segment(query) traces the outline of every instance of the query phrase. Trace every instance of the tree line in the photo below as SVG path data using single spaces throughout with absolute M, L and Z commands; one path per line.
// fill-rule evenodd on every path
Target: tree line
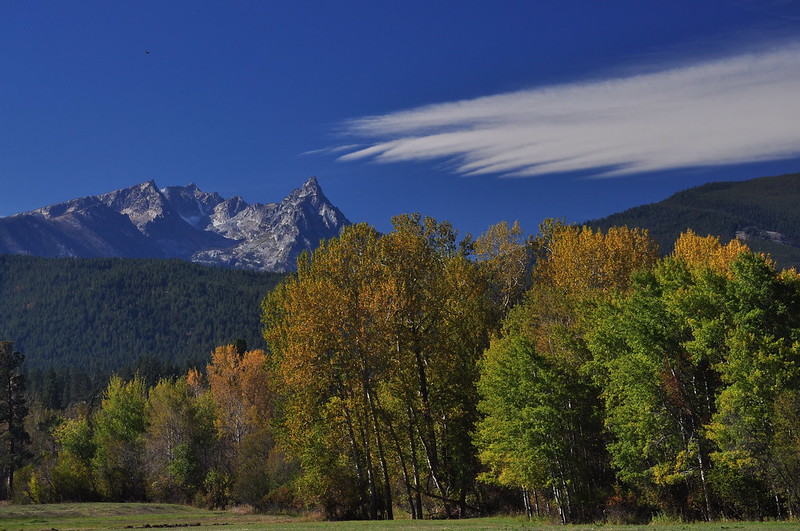
M 37 501 L 100 499 L 178 501 L 215 507 L 244 502 L 263 510 L 318 508 L 329 518 L 392 519 L 400 510 L 412 518 L 468 516 L 509 509 L 567 522 L 600 521 L 639 522 L 660 513 L 689 520 L 796 517 L 800 500 L 800 366 L 800 276 L 793 270 L 778 271 L 769 258 L 750 251 L 743 243 L 683 233 L 665 258 L 644 230 L 614 227 L 604 231 L 547 220 L 535 236 L 527 236 L 517 224 L 499 223 L 477 238 L 460 238 L 450 224 L 414 214 L 394 218 L 392 232 L 381 234 L 367 224 L 354 225 L 299 260 L 297 273 L 287 278 L 262 301 L 262 332 L 268 348 L 251 350 L 242 342 L 217 348 L 206 367 L 148 385 L 141 376 L 113 377 L 96 407 L 80 402 L 60 411 L 32 402 L 26 417 L 28 464 L 17 470 L 16 496 Z

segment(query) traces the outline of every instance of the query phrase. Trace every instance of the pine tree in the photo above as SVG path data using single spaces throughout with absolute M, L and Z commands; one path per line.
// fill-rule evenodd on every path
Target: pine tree
M 3 481 L 1 493 L 5 497 L 10 497 L 13 492 L 15 472 L 27 456 L 26 445 L 29 441 L 29 437 L 24 428 L 24 421 L 27 411 L 24 394 L 25 388 L 24 378 L 19 370 L 24 358 L 22 354 L 14 351 L 12 342 L 4 341 L 0 343 L 0 449 L 0 472 Z

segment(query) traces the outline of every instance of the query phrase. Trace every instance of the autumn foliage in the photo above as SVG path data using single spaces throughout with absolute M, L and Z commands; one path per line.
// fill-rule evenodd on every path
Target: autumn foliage
M 796 517 L 800 508 L 800 438 L 800 276 L 793 270 L 778 272 L 769 258 L 751 252 L 744 243 L 684 232 L 664 258 L 644 230 L 617 227 L 604 232 L 547 219 L 535 235 L 526 235 L 518 224 L 499 223 L 476 239 L 460 239 L 450 224 L 413 214 L 393 218 L 391 231 L 382 234 L 366 224 L 355 225 L 298 260 L 298 270 L 262 300 L 262 332 L 269 349 L 252 351 L 241 341 L 215 348 L 207 365 L 147 386 L 142 379 L 113 377 L 97 402 L 55 411 L 33 403 L 25 424 L 36 458 L 15 473 L 15 495 L 37 502 L 92 499 L 173 501 L 215 507 L 244 503 L 260 510 L 318 510 L 331 519 L 368 519 L 466 517 L 504 509 L 559 522 L 644 522 L 657 513 L 685 520 Z

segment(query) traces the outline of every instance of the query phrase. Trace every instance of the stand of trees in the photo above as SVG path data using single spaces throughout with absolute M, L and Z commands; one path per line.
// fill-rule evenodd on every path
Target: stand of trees
M 773 263 L 735 240 L 725 244 L 687 232 L 676 241 L 672 255 L 662 258 L 645 231 L 614 227 L 604 232 L 548 220 L 535 237 L 526 237 L 517 225 L 498 224 L 477 239 L 458 239 L 451 225 L 415 215 L 395 217 L 393 231 L 383 235 L 366 225 L 355 225 L 299 261 L 299 269 L 262 301 L 263 334 L 269 349 L 249 350 L 241 343 L 216 348 L 205 370 L 147 383 L 140 375 L 112 378 L 96 408 L 84 402 L 59 411 L 33 403 L 26 421 L 34 459 L 17 474 L 16 493 L 35 501 L 102 499 L 180 501 L 215 507 L 247 502 L 261 509 L 317 507 L 329 518 L 392 519 L 401 511 L 411 518 L 471 516 L 502 508 L 562 521 L 644 521 L 658 513 L 688 520 L 796 517 L 800 504 L 800 276 L 793 270 L 777 271 Z
M 150 387 L 138 375 L 128 380 L 113 375 L 94 411 L 86 403 L 75 404 L 63 411 L 48 409 L 36 403 L 28 416 L 26 426 L 33 439 L 30 445 L 37 459 L 18 473 L 26 481 L 16 489 L 17 499 L 44 502 L 108 500 L 123 501 L 158 501 L 196 504 L 213 508 L 226 506 L 233 501 L 267 509 L 282 503 L 283 489 L 295 475 L 296 465 L 276 445 L 272 426 L 273 388 L 269 380 L 264 350 L 249 350 L 241 344 L 216 348 L 206 369 L 207 377 L 195 369 L 180 378 L 162 379 Z

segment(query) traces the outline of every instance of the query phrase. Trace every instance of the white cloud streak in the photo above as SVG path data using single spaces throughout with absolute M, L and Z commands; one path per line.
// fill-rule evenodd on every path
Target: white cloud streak
M 571 171 L 589 171 L 598 175 L 611 176 L 680 168 L 743 163 L 788 158 L 800 155 L 800 41 L 762 52 L 732 56 L 639 75 L 559 85 L 423 107 L 353 120 L 345 125 L 347 132 L 369 142 L 368 146 L 350 150 L 338 160 L 368 159 L 380 162 L 447 160 L 453 163 L 455 172 L 464 175 L 497 174 L 516 178 Z

